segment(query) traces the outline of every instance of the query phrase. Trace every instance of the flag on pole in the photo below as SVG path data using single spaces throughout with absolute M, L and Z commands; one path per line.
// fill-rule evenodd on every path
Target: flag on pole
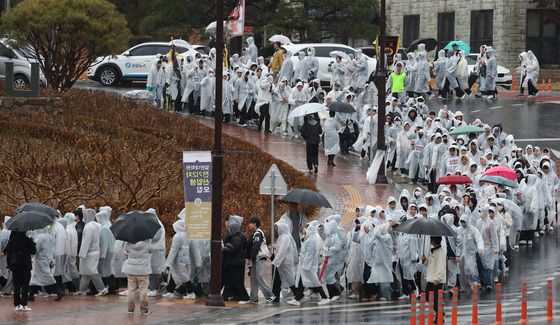
M 237 6 L 232 10 L 228 16 L 227 27 L 228 32 L 231 37 L 240 36 L 244 35 L 245 19 L 245 0 L 240 0 Z

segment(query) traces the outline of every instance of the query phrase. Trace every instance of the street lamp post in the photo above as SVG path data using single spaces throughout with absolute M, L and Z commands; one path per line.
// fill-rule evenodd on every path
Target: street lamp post
M 377 46 L 379 46 L 377 66 L 376 77 L 376 84 L 378 91 L 378 122 L 377 145 L 377 149 L 380 151 L 386 151 L 385 138 L 385 116 L 386 112 L 385 108 L 386 92 L 386 80 L 385 57 L 385 35 L 386 31 L 385 10 L 385 0 L 380 0 L 380 29 Z M 386 184 L 389 183 L 385 174 L 386 166 L 385 159 L 383 159 L 379 169 L 376 183 L 381 184 Z
M 224 302 L 221 293 L 221 269 L 222 245 L 221 241 L 222 219 L 222 185 L 223 181 L 222 172 L 223 159 L 222 144 L 222 93 L 223 71 L 224 41 L 223 24 L 224 8 L 224 4 L 223 0 L 216 0 L 217 11 L 216 16 L 216 59 L 215 112 L 214 142 L 212 153 L 212 215 L 211 238 L 211 272 L 210 291 L 206 303 L 207 306 L 224 306 Z

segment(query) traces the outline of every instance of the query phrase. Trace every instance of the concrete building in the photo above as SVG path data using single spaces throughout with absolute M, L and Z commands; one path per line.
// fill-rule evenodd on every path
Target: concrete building
M 405 47 L 412 41 L 420 37 L 429 37 L 437 39 L 440 48 L 444 46 L 451 40 L 461 40 L 470 45 L 472 52 L 478 52 L 481 44 L 491 45 L 496 51 L 498 63 L 512 70 L 519 65 L 518 54 L 531 48 L 541 63 L 541 76 L 548 78 L 560 79 L 560 42 L 560 24 L 545 23 L 545 10 L 537 9 L 537 4 L 529 0 L 473 0 L 469 1 L 435 0 L 416 1 L 404 0 L 387 0 L 387 22 L 389 26 L 389 32 L 398 33 L 402 38 L 402 42 Z

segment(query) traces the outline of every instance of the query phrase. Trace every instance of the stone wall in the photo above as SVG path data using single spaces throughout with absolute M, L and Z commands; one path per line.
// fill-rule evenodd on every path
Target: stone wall
M 480 0 L 468 1 L 438 0 L 419 1 L 401 0 L 387 0 L 387 21 L 390 27 L 387 33 L 403 35 L 403 15 L 411 15 L 416 14 L 420 15 L 420 37 L 428 37 L 437 38 L 438 12 L 455 12 L 455 39 L 470 43 L 471 10 L 494 10 L 493 33 L 493 47 L 496 51 L 499 64 L 511 70 L 518 66 L 518 54 L 525 50 L 526 44 L 525 40 L 526 32 L 526 9 L 535 7 L 535 4 L 526 0 L 498 0 L 484 1 Z M 472 49 L 474 53 L 479 49 Z

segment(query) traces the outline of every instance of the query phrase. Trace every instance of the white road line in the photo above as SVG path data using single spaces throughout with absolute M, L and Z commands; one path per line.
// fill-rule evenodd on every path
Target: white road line
M 502 106 L 497 106 L 489 108 L 492 110 L 500 108 L 502 108 Z
M 482 111 L 480 110 L 474 110 L 470 112 L 475 113 Z
M 523 106 L 527 104 L 520 103 L 518 104 L 513 104 L 510 106 Z
M 560 138 L 537 138 L 535 139 L 515 139 L 515 142 L 535 142 L 552 141 L 560 141 Z

